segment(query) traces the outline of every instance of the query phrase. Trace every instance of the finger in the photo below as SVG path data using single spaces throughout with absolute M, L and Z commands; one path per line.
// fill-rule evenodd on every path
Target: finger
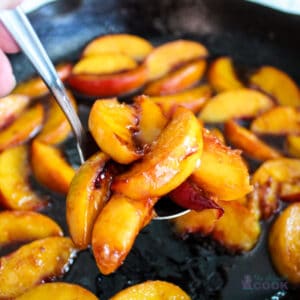
M 1 0 L 0 5 L 0 9 L 13 8 L 17 6 L 22 0 Z
M 14 40 L 7 31 L 1 23 L 0 25 L 0 49 L 7 53 L 15 53 L 19 51 L 19 47 L 18 46 Z
M 2 97 L 10 93 L 11 91 L 14 87 L 16 82 L 13 73 L 11 65 L 8 59 L 2 50 L 0 50 L 0 97 Z

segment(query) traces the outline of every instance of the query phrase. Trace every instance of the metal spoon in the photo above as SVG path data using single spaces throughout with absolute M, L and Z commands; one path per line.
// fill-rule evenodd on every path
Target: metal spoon
M 30 61 L 45 83 L 46 84 L 68 119 L 70 123 L 77 142 L 77 148 L 81 163 L 84 163 L 85 159 L 85 144 L 87 139 L 85 131 L 77 114 L 72 106 L 62 82 L 58 76 L 54 67 L 39 39 L 25 14 L 19 6 L 16 9 L 10 10 L 9 9 L 0 11 L 0 19 L 4 25 L 14 38 L 24 53 Z
M 0 11 L 0 19 L 5 26 L 14 38 L 24 53 L 28 58 L 49 89 L 67 117 L 70 123 L 77 142 L 77 148 L 81 163 L 84 163 L 87 152 L 86 145 L 88 141 L 88 138 L 79 118 L 71 104 L 66 92 L 64 85 L 58 76 L 52 63 L 27 17 L 20 7 L 13 10 L 4 10 Z M 169 202 L 165 209 L 160 209 L 160 213 L 153 219 L 157 220 L 170 220 L 188 213 L 190 210 L 178 207 L 170 201 Z

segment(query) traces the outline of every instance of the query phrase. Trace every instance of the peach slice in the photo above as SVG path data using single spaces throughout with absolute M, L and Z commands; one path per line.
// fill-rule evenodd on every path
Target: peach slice
M 96 300 L 98 299 L 94 294 L 78 285 L 67 283 L 57 282 L 53 282 L 55 283 L 50 283 L 42 284 L 31 289 L 15 299 L 18 300 L 54 300 L 52 299 L 61 300 Z
M 24 112 L 23 114 L 8 127 L 1 131 L 0 132 L 0 152 L 10 147 L 23 143 L 29 139 L 33 136 L 40 130 L 44 117 L 44 110 L 42 104 L 38 104 Z
M 222 208 L 215 202 L 216 199 L 196 185 L 190 178 L 189 178 L 176 188 L 167 195 L 176 203 L 181 206 L 185 208 L 192 209 L 196 211 L 199 211 L 207 209 L 218 209 L 220 217 L 222 216 L 223 212 Z
M 101 36 L 91 41 L 86 47 L 83 52 L 83 56 L 88 56 L 97 55 L 103 53 L 119 53 L 127 55 L 132 58 L 138 61 L 141 61 L 152 51 L 153 47 L 148 41 L 140 37 L 134 35 L 128 34 L 112 34 Z
M 269 246 L 269 253 L 275 268 L 281 276 L 287 279 L 290 283 L 295 284 L 300 284 L 300 267 L 299 263 L 300 259 L 300 243 L 299 239 L 300 229 L 300 203 L 295 203 L 288 206 L 277 218 L 273 224 L 270 232 L 268 240 Z
M 130 198 L 139 200 L 162 196 L 166 194 L 178 186 L 187 179 L 199 163 L 202 151 L 202 129 L 200 124 L 192 112 L 183 107 L 178 107 L 173 116 L 173 117 L 152 146 L 151 150 L 146 154 L 140 162 L 136 162 L 128 171 L 116 177 L 111 188 L 118 193 L 122 193 Z
M 285 142 L 288 153 L 292 156 L 298 158 L 300 158 L 300 136 L 296 135 L 288 135 L 286 138 L 286 142 Z
M 258 117 L 252 122 L 251 127 L 252 131 L 258 134 L 272 134 L 276 135 L 293 134 L 300 134 L 300 112 L 294 107 L 283 106 L 279 106 L 272 109 L 264 113 Z
M 192 211 L 182 216 L 172 220 L 174 227 L 175 232 L 179 235 L 184 238 L 188 235 L 194 233 L 199 233 L 204 236 L 211 234 L 220 215 L 219 209 L 207 209 L 197 212 L 192 210 Z
M 75 174 L 75 170 L 71 167 L 63 157 L 61 151 L 53 147 L 40 142 L 38 140 L 34 140 L 31 147 L 31 164 L 34 176 L 35 176 L 38 182 L 45 186 L 49 189 L 55 192 L 63 194 L 67 194 L 71 181 Z
M 215 127 L 209 130 L 210 134 L 211 134 L 217 138 L 221 143 L 225 145 L 226 144 L 224 135 L 223 134 L 221 130 Z
M 146 220 L 150 220 L 152 216 L 152 208 L 156 200 L 150 200 L 149 198 L 147 204 L 140 201 L 134 201 L 121 194 L 113 194 L 113 195 L 100 213 L 94 225 L 92 236 L 92 247 L 97 265 L 102 274 L 107 275 L 115 271 L 123 262 L 131 249 L 134 242 L 140 230 L 145 224 Z
M 138 130 L 137 126 L 138 120 L 135 109 L 131 106 L 119 103 L 116 99 L 100 99 L 94 103 L 90 112 L 88 124 L 92 135 L 96 142 L 103 152 L 107 153 L 110 156 L 116 161 L 123 164 L 127 164 L 141 157 L 141 153 L 134 141 L 134 135 Z
M 217 221 L 215 225 L 212 233 L 212 237 L 220 243 L 230 251 L 250 251 L 254 247 L 257 242 L 260 235 L 261 229 L 260 224 L 256 216 L 246 207 L 240 203 L 236 201 L 227 202 L 221 201 L 218 203 L 224 210 L 224 215 Z
M 299 189 L 300 181 L 299 183 L 300 171 L 300 159 L 282 158 L 267 161 L 259 167 L 253 175 L 252 180 L 253 184 L 257 185 L 262 190 L 266 189 L 268 192 L 272 191 L 273 198 L 283 197 L 281 198 L 293 199 L 299 197 Z M 274 186 L 273 191 L 269 189 L 271 182 Z M 262 192 L 261 195 L 262 201 L 264 201 L 264 195 Z M 285 185 L 284 189 L 281 188 Z
M 138 121 L 139 130 L 136 135 L 136 139 L 142 144 L 150 144 L 157 139 L 163 129 L 167 125 L 168 120 L 163 114 L 161 108 L 154 102 L 148 97 L 143 95 L 135 98 L 135 105 L 139 122 Z
M 146 281 L 146 282 L 135 285 L 125 289 L 113 296 L 110 300 L 141 300 L 139 299 L 148 300 L 169 300 L 173 299 L 184 300 L 192 300 L 181 288 L 174 284 L 168 282 L 162 281 Z
M 66 208 L 66 215 L 69 231 L 73 241 L 76 246 L 81 249 L 87 248 L 91 241 L 91 235 L 94 223 L 97 216 L 110 196 L 110 186 L 112 179 L 112 175 L 106 165 L 109 159 L 107 155 L 101 152 L 98 152 L 91 157 L 80 167 L 72 181 L 67 197 Z
M 102 53 L 94 56 L 84 57 L 75 64 L 72 70 L 72 74 L 76 75 L 77 74 L 103 75 L 106 74 L 118 73 L 127 70 L 133 69 L 137 67 L 137 63 L 133 59 L 126 55 L 118 53 Z
M 50 106 L 47 117 L 46 121 L 41 131 L 36 138 L 37 139 L 42 142 L 53 145 L 54 144 L 58 144 L 64 141 L 71 131 L 71 127 L 68 121 L 63 112 L 55 100 L 51 98 Z M 77 106 L 76 101 L 70 91 L 67 91 L 70 101 L 75 110 L 77 110 Z
M 214 136 L 204 129 L 203 134 L 203 151 L 201 159 L 201 165 L 195 169 L 191 177 L 192 179 L 198 186 L 218 199 L 227 200 L 234 200 L 243 197 L 252 190 L 252 188 L 249 182 L 249 175 L 247 167 L 241 157 L 241 154 L 239 150 L 234 150 L 224 145 Z
M 178 106 L 182 106 L 187 108 L 194 112 L 194 113 L 198 113 L 205 104 L 212 94 L 212 89 L 207 85 L 203 85 L 198 87 L 190 89 L 186 91 L 172 95 L 152 97 L 150 97 L 151 100 L 160 106 L 164 114 L 165 114 L 169 119 Z
M 69 238 L 59 237 L 50 237 L 35 241 L 20 248 L 11 254 L 0 258 L 1 269 L 0 276 L 0 298 L 10 298 L 18 296 L 25 292 L 31 288 L 47 279 L 52 279 L 63 275 L 67 271 L 69 266 L 72 262 L 72 260 L 76 253 L 76 250 L 72 242 Z
M 263 184 L 256 182 L 256 179 L 252 179 L 253 184 L 254 188 L 252 192 L 248 196 L 249 200 L 254 203 L 257 207 L 257 214 L 260 219 L 265 220 L 269 219 L 275 213 L 276 213 L 279 207 L 279 201 L 278 197 L 279 191 L 280 186 L 278 182 L 270 177 L 267 181 Z
M 144 85 L 148 78 L 148 72 L 145 64 L 131 70 L 119 73 L 106 75 L 100 75 L 82 74 L 74 75 L 76 74 L 71 74 L 68 80 L 69 85 L 75 90 L 88 96 L 94 96 L 109 97 L 116 96 L 129 93 L 139 88 Z
M 10 209 L 19 210 L 37 210 L 43 208 L 47 203 L 43 201 L 34 193 L 29 184 L 28 180 L 30 169 L 28 159 L 28 150 L 26 146 L 16 146 L 18 147 L 11 148 L 5 151 L 0 154 L 0 196 L 1 204 Z
M 199 115 L 199 117 L 202 121 L 210 123 L 211 122 L 223 122 L 230 119 L 235 118 L 250 118 L 254 117 L 263 112 L 270 109 L 274 105 L 271 99 L 267 96 L 257 91 L 252 90 L 244 88 L 245 89 L 232 90 L 223 92 L 219 94 L 212 98 L 207 103 L 202 110 Z
M 186 40 L 176 40 L 162 45 L 154 49 L 148 56 L 145 61 L 145 63 L 149 71 L 149 79 L 152 80 L 156 79 L 165 75 L 171 70 L 175 67 L 179 65 L 198 58 L 203 58 L 208 56 L 208 52 L 206 48 L 200 43 L 194 41 Z
M 299 201 L 300 199 L 300 182 L 297 180 L 294 181 L 296 182 L 283 182 L 280 186 L 280 198 L 284 201 Z
M 282 71 L 274 67 L 270 66 L 263 66 L 255 73 L 250 77 L 250 83 L 258 87 L 262 90 L 269 94 L 270 94 L 276 98 L 280 105 L 296 106 L 300 106 L 300 96 L 297 84 L 294 81 L 289 75 Z
M 206 62 L 203 58 L 186 64 L 163 77 L 148 84 L 144 92 L 146 94 L 152 96 L 157 96 L 173 94 L 183 91 L 190 87 L 194 85 L 203 77 L 206 67 Z
M 30 80 L 20 84 L 14 89 L 13 94 L 20 94 L 29 96 L 31 98 L 37 98 L 42 97 L 50 93 L 48 88 L 40 77 L 34 77 L 34 78 Z M 70 74 L 72 69 L 72 65 L 69 63 L 63 63 L 58 65 L 57 64 L 56 69 L 57 73 L 61 80 L 65 81 L 68 77 Z
M 35 212 L 25 211 L 4 211 L 0 213 L 0 246 L 2 246 L 17 242 L 31 241 L 48 237 L 53 236 L 62 236 L 63 234 L 62 230 L 57 223 L 50 218 L 44 215 Z
M 28 105 L 30 103 L 30 99 L 28 96 L 22 95 L 14 95 L 12 94 L 10 95 L 0 99 L 0 129 L 7 126 L 17 118 L 24 110 Z
M 210 66 L 208 72 L 208 79 L 210 84 L 217 92 L 221 92 L 225 91 L 238 89 L 243 88 L 243 84 L 242 83 L 238 78 L 235 72 L 232 60 L 228 57 L 220 57 L 215 60 Z
M 235 147 L 242 150 L 245 154 L 257 160 L 265 161 L 265 160 L 277 158 L 281 157 L 280 153 L 266 144 L 250 131 L 244 128 L 234 121 L 230 120 L 225 123 L 224 129 L 226 136 L 231 144 Z

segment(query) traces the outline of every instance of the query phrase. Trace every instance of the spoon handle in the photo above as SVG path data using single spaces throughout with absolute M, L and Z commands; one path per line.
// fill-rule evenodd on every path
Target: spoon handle
M 28 19 L 20 7 L 15 8 L 17 9 L 9 10 L 4 10 L 0 11 L 0 19 L 4 25 L 11 34 L 24 53 L 30 61 L 49 89 L 65 114 L 69 121 L 77 141 L 77 147 L 81 162 L 82 164 L 84 161 L 84 145 L 86 141 L 86 133 L 77 114 L 72 106 L 62 82 L 58 76 L 52 63 L 38 37 Z

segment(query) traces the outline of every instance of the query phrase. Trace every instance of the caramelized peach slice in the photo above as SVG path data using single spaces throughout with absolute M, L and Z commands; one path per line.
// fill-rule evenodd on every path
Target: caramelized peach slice
M 111 298 L 111 300 L 141 300 L 139 299 L 148 300 L 172 300 L 170 299 L 190 300 L 191 299 L 181 288 L 174 284 L 168 282 L 160 281 L 146 281 L 146 282 L 132 286 L 121 291 Z
M 64 141 L 71 131 L 71 127 L 68 121 L 63 112 L 55 100 L 51 97 L 50 107 L 48 112 L 47 119 L 41 131 L 36 138 L 40 141 L 51 145 L 60 143 Z M 77 105 L 75 100 L 71 92 L 67 91 L 71 103 L 75 110 L 77 110 Z
M 278 182 L 271 177 L 265 182 L 261 183 L 256 182 L 256 179 L 252 180 L 254 188 L 252 192 L 248 196 L 250 201 L 257 205 L 257 214 L 259 218 L 265 220 L 271 217 L 278 210 L 279 206 L 279 201 L 278 197 L 279 191 L 280 186 Z
M 0 129 L 7 126 L 19 116 L 24 110 L 28 105 L 30 101 L 29 97 L 24 95 L 14 95 L 12 94 L 10 95 L 0 99 Z
M 209 82 L 216 91 L 221 92 L 225 91 L 238 89 L 243 88 L 243 85 L 238 78 L 235 72 L 233 64 L 231 58 L 227 57 L 221 57 L 217 59 L 210 65 L 208 72 L 208 78 Z
M 222 144 L 226 144 L 225 142 L 225 138 L 221 130 L 215 127 L 216 128 L 213 128 L 209 130 L 210 134 L 216 137 Z
M 31 98 L 38 98 L 46 95 L 50 93 L 48 88 L 40 77 L 34 77 L 34 78 L 30 80 L 20 84 L 14 89 L 13 94 L 20 94 L 29 96 Z M 63 64 L 59 64 L 56 68 L 57 73 L 61 80 L 65 81 L 68 77 L 70 74 L 72 69 L 72 65 L 68 63 L 61 63 Z
M 199 118 L 205 122 L 223 122 L 230 119 L 235 118 L 249 118 L 254 117 L 263 112 L 269 109 L 273 106 L 272 100 L 267 96 L 257 91 L 252 90 L 244 88 L 244 89 L 232 90 L 220 93 L 214 97 L 207 103 L 199 114 Z
M 29 139 L 33 136 L 40 130 L 44 117 L 44 112 L 43 108 L 41 104 L 38 104 L 24 112 L 23 114 L 8 127 L 1 131 L 0 132 L 0 152 L 10 147 L 23 143 Z
M 34 175 L 38 182 L 45 186 L 51 190 L 58 193 L 67 194 L 71 181 L 75 174 L 75 170 L 71 167 L 63 157 L 61 151 L 53 147 L 40 142 L 38 140 L 34 140 L 32 144 L 31 151 L 31 164 Z
M 4 211 L 0 213 L 0 246 L 7 245 L 11 243 L 18 242 L 30 241 L 44 238 L 52 236 L 62 236 L 63 234 L 62 230 L 57 223 L 50 218 L 41 214 L 35 212 L 25 211 Z
M 92 236 L 92 246 L 97 265 L 102 274 L 109 274 L 115 271 L 123 262 L 131 249 L 134 242 L 140 230 L 144 225 L 146 220 L 152 217 L 152 207 L 155 203 L 148 198 L 148 203 L 143 203 L 139 201 L 134 201 L 120 194 L 113 194 L 113 195 L 98 216 L 94 225 Z
M 176 203 L 181 206 L 185 208 L 192 209 L 196 211 L 199 211 L 207 209 L 218 209 L 220 216 L 223 214 L 223 210 L 215 201 L 216 199 L 196 185 L 190 178 L 189 178 L 167 195 Z
M 127 164 L 141 157 L 141 153 L 138 149 L 134 141 L 134 136 L 137 131 L 137 124 L 138 120 L 135 109 L 131 106 L 125 104 L 121 104 L 115 99 L 102 99 L 96 101 L 92 107 L 89 117 L 89 121 L 88 122 L 91 133 L 99 147 L 116 161 L 123 164 Z
M 253 174 L 252 181 L 255 184 L 261 189 L 268 189 L 270 192 L 270 182 L 275 185 L 273 193 L 272 193 L 274 198 L 281 197 L 292 199 L 298 197 L 299 193 L 298 191 L 300 183 L 299 179 L 300 175 L 300 160 L 296 159 L 284 158 L 280 158 L 278 159 L 270 160 L 261 165 L 257 171 Z M 284 190 L 282 192 L 281 189 L 282 185 L 286 185 Z M 261 194 L 262 199 L 264 199 L 264 193 Z
M 237 148 L 243 151 L 247 155 L 255 159 L 264 161 L 270 159 L 278 158 L 281 156 L 279 152 L 269 146 L 261 140 L 254 134 L 250 131 L 244 128 L 237 123 L 232 120 L 228 120 L 225 124 L 224 130 L 227 138 L 232 145 Z
M 31 288 L 47 279 L 52 279 L 63 275 L 67 270 L 72 261 L 76 251 L 70 239 L 61 237 L 50 237 L 35 241 L 20 248 L 12 254 L 0 258 L 1 269 L 0 276 L 0 298 L 10 298 L 18 296 L 25 292 Z
M 173 220 L 172 222 L 174 225 L 175 232 L 184 238 L 186 236 L 193 233 L 199 233 L 204 236 L 211 234 L 219 217 L 220 217 L 219 209 L 207 209 L 197 212 L 192 210 L 192 211 L 184 215 Z
M 42 284 L 31 289 L 15 299 L 18 300 L 54 300 L 52 299 L 61 300 L 96 300 L 98 299 L 94 294 L 78 285 L 67 283 L 57 282 L 53 282 L 55 283 L 50 283 Z
M 254 74 L 250 78 L 250 83 L 258 87 L 267 93 L 275 97 L 280 105 L 296 106 L 300 106 L 300 96 L 297 84 L 294 81 L 289 75 L 282 71 L 274 67 L 270 66 L 263 66 Z
M 280 198 L 285 201 L 299 201 L 300 199 L 300 183 L 297 179 L 295 182 L 283 182 L 280 186 Z
M 35 210 L 43 208 L 46 204 L 46 202 L 41 200 L 33 191 L 30 186 L 28 180 L 29 175 L 30 171 L 28 159 L 28 151 L 27 147 L 23 146 L 19 146 L 17 147 L 8 149 L 0 154 L 0 196 L 1 204 L 10 209 L 21 210 Z
M 186 64 L 176 70 L 157 80 L 150 83 L 145 89 L 144 93 L 151 96 L 156 96 L 174 94 L 185 90 L 190 87 L 194 85 L 203 77 L 206 67 L 206 62 L 204 59 L 200 59 Z
M 72 74 L 81 74 L 100 75 L 116 73 L 136 68 L 137 64 L 133 59 L 126 55 L 118 53 L 103 53 L 94 56 L 84 57 L 74 66 L 72 70 Z
M 207 49 L 203 45 L 199 43 L 194 41 L 184 40 L 176 40 L 162 45 L 154 49 L 148 56 L 145 61 L 145 63 L 149 71 L 149 79 L 152 80 L 156 79 L 165 75 L 171 70 L 178 65 L 192 60 L 198 58 L 207 57 L 208 53 Z
M 136 135 L 136 138 L 143 144 L 151 144 L 160 134 L 163 129 L 167 124 L 168 120 L 163 114 L 160 107 L 147 96 L 142 95 L 135 98 L 135 106 L 137 111 L 137 115 L 139 120 L 139 130 Z
M 252 188 L 249 182 L 249 174 L 246 166 L 242 158 L 239 150 L 234 150 L 224 145 L 214 136 L 204 129 L 203 134 L 203 151 L 201 159 L 201 165 L 195 169 L 191 177 L 196 184 L 205 191 L 216 197 L 223 200 L 234 200 L 243 197 L 252 190 Z
M 289 154 L 294 157 L 299 158 L 300 158 L 300 136 L 296 135 L 288 135 L 286 138 L 286 147 Z
M 83 56 L 88 56 L 97 55 L 103 53 L 119 53 L 127 55 L 136 60 L 141 61 L 152 51 L 153 47 L 148 41 L 140 37 L 134 35 L 128 34 L 111 34 L 109 35 L 101 36 L 91 41 L 86 47 L 83 52 Z
M 272 134 L 276 135 L 291 134 L 300 134 L 300 112 L 294 107 L 283 106 L 279 106 L 272 109 L 264 113 L 258 117 L 252 122 L 251 126 L 251 130 L 259 134 Z
M 152 97 L 150 97 L 151 100 L 160 106 L 164 114 L 169 118 L 171 116 L 178 106 L 182 106 L 187 108 L 194 112 L 194 113 L 198 113 L 205 104 L 212 94 L 212 90 L 207 84 L 202 86 L 198 87 L 172 95 Z
M 148 78 L 148 73 L 145 64 L 131 70 L 119 73 L 106 75 L 77 74 L 71 74 L 68 80 L 68 82 L 72 88 L 81 93 L 88 96 L 94 96 L 109 97 L 116 96 L 129 93 L 144 85 Z
M 201 125 L 195 117 L 192 112 L 182 107 L 178 107 L 171 120 L 162 132 L 148 153 L 144 155 L 142 161 L 136 163 L 126 172 L 115 178 L 112 187 L 115 192 L 122 193 L 130 198 L 139 200 L 162 196 L 166 194 L 178 186 L 189 177 L 199 163 L 200 158 L 202 151 L 202 132 Z
M 95 154 L 91 157 L 80 167 L 72 181 L 67 197 L 66 208 L 66 216 L 70 234 L 75 245 L 81 249 L 87 248 L 91 241 L 91 234 L 95 220 L 110 195 L 110 184 L 112 180 L 112 174 L 107 168 L 107 164 L 109 157 L 105 154 L 101 152 Z
M 217 221 L 215 225 L 212 233 L 212 237 L 224 246 L 231 251 L 250 251 L 254 247 L 258 240 L 261 230 L 259 222 L 255 215 L 246 207 L 240 203 L 236 201 L 226 202 L 221 200 L 218 204 L 224 209 L 224 215 Z
M 277 218 L 272 226 L 269 236 L 268 240 L 269 244 L 269 252 L 274 266 L 280 275 L 287 279 L 287 280 L 293 284 L 300 284 L 300 267 L 299 263 L 300 259 L 300 243 L 299 239 L 300 229 L 300 203 L 295 203 L 288 206 Z

